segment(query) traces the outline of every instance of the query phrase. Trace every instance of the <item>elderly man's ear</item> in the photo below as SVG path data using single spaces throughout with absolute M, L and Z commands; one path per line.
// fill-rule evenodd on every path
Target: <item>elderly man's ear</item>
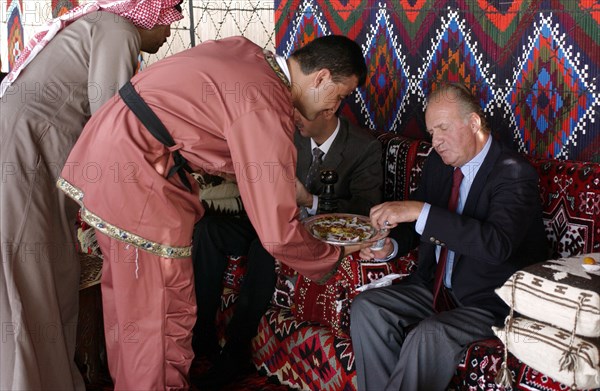
M 469 117 L 469 121 L 471 129 L 472 129 L 473 133 L 477 133 L 481 128 L 481 118 L 475 113 L 471 113 Z

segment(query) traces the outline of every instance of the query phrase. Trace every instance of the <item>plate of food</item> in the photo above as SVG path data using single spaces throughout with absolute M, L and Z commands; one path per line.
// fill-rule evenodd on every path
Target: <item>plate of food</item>
M 386 231 L 380 231 L 371 225 L 369 217 L 355 214 L 333 213 L 328 214 L 322 214 L 313 216 L 303 220 L 303 223 L 308 231 L 316 238 L 328 243 L 338 245 L 349 245 L 361 243 L 368 243 L 376 241 L 385 236 Z

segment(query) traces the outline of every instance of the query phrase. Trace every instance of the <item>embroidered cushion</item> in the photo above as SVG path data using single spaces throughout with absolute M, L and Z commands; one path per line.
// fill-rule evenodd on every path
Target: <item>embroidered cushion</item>
M 315 322 L 330 328 L 333 335 L 344 338 L 349 336 L 350 316 L 350 306 L 353 299 L 360 292 L 355 289 L 392 273 L 404 275 L 411 273 L 416 267 L 417 256 L 415 251 L 403 257 L 384 263 L 376 263 L 358 259 L 358 253 L 354 253 L 342 260 L 336 272 L 325 284 L 319 285 L 300 275 L 296 287 L 292 312 L 298 321 L 304 321 Z
M 296 282 L 299 276 L 297 272 L 288 266 L 276 260 L 276 268 L 277 278 L 274 293 L 272 299 L 272 305 L 287 309 L 293 308 L 293 299 L 295 295 L 295 290 Z
M 424 140 L 417 140 L 409 138 L 389 132 L 381 134 L 377 137 L 382 142 L 383 150 L 384 177 L 383 192 L 383 199 L 386 201 L 404 200 L 409 198 L 410 194 L 417 189 L 422 173 L 422 169 L 427 158 L 432 150 L 432 144 Z
M 204 207 L 206 214 L 213 215 L 235 215 L 244 213 L 244 208 L 237 183 L 222 177 L 205 173 L 196 172 L 198 173 L 191 174 L 198 183 L 200 188 L 199 197 L 200 201 Z
M 522 317 L 512 319 L 508 326 L 504 328 L 493 327 L 495 334 L 503 340 L 512 354 L 526 364 L 548 376 L 567 385 L 574 385 L 576 389 L 600 387 L 600 361 L 599 354 L 600 340 L 574 336 L 570 333 L 542 322 Z M 509 335 L 504 335 L 507 328 Z
M 248 261 L 246 256 L 229 256 L 227 267 L 223 276 L 223 289 L 220 306 L 216 316 L 216 321 L 219 340 L 222 346 L 226 342 L 225 333 L 226 327 L 232 319 L 235 310 L 235 306 L 247 269 L 247 265 Z M 277 276 L 275 291 L 272 298 L 271 306 L 289 309 L 293 304 L 295 278 L 297 277 L 297 272 L 285 265 L 277 261 L 275 264 L 275 269 Z
M 510 277 L 504 285 L 495 291 L 509 306 L 519 313 L 527 317 L 549 323 L 559 328 L 582 336 L 595 337 L 600 337 L 600 271 L 587 271 L 582 264 L 583 255 L 575 257 L 565 258 L 539 263 L 520 270 Z M 600 252 L 591 255 L 600 263 Z
M 600 227 L 598 227 L 598 217 L 600 213 L 600 182 L 597 177 L 600 170 L 600 164 L 591 162 L 563 161 L 554 159 L 538 158 L 526 155 L 530 162 L 538 172 L 540 178 L 539 187 L 543 211 L 543 216 L 546 233 L 550 243 L 551 253 L 549 258 L 567 257 L 585 253 L 600 252 Z

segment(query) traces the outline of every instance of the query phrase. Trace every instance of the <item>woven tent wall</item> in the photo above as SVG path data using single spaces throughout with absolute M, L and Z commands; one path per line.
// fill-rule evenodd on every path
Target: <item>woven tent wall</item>
M 146 64 L 148 64 L 184 49 L 194 46 L 206 40 L 216 39 L 238 35 L 243 35 L 264 48 L 275 51 L 274 0 L 194 0 L 190 2 L 184 0 L 184 19 L 172 26 L 172 35 L 169 40 L 157 54 L 145 57 Z
M 198 44 L 206 40 L 222 38 L 235 35 L 243 35 L 265 48 L 275 50 L 274 0 L 191 0 L 182 3 L 184 18 L 171 26 L 171 36 L 158 53 L 153 55 L 142 54 L 145 66 L 167 56 Z M 4 73 L 9 71 L 26 43 L 46 22 L 80 4 L 84 4 L 88 1 L 68 0 L 0 0 L 0 68 Z
M 359 90 L 345 108 L 343 112 L 371 129 L 400 133 L 424 139 L 424 99 L 438 80 L 464 81 L 481 93 L 479 97 L 495 135 L 519 150 L 533 155 L 571 159 L 600 161 L 600 99 L 598 90 L 600 59 L 600 2 L 584 0 L 515 0 L 511 1 L 471 0 L 344 0 L 277 0 L 275 13 L 277 48 L 279 53 L 286 55 L 302 43 L 324 34 L 345 34 L 362 44 L 369 68 L 369 79 L 366 87 Z
M 464 81 L 480 93 L 480 99 L 495 135 L 520 151 L 534 155 L 586 161 L 600 161 L 600 0 L 272 0 L 266 1 L 244 0 L 184 1 L 185 19 L 173 25 L 171 38 L 158 54 L 144 57 L 144 65 L 207 40 L 234 35 L 244 35 L 266 48 L 287 56 L 299 45 L 321 35 L 334 33 L 347 35 L 361 44 L 369 66 L 368 84 L 352 95 L 343 106 L 343 113 L 352 120 L 376 131 L 393 132 L 424 139 L 424 98 L 439 80 Z M 3 72 L 9 69 L 24 42 L 41 23 L 76 4 L 78 0 L 1 0 L 0 51 Z

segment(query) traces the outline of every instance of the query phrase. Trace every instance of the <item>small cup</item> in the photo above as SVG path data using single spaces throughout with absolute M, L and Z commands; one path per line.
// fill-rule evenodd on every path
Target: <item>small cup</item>
M 371 250 L 376 251 L 382 250 L 384 246 L 385 240 L 386 239 L 384 236 L 384 238 L 377 240 L 370 248 Z

